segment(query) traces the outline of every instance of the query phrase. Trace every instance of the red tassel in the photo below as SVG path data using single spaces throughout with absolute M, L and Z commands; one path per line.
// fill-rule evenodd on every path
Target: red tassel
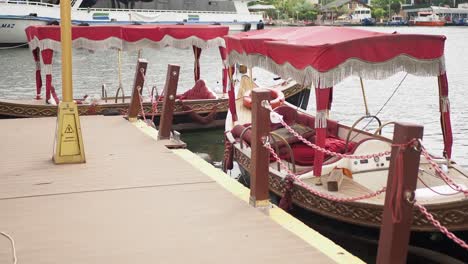
M 285 191 L 283 196 L 280 201 L 279 206 L 282 209 L 286 211 L 288 211 L 292 209 L 292 192 L 294 180 L 289 174 L 284 180 L 285 182 Z

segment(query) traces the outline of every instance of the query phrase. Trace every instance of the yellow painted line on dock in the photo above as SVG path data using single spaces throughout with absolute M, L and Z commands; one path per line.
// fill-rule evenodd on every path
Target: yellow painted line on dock
M 158 136 L 158 132 L 155 128 L 151 127 L 143 121 L 142 120 L 138 120 L 136 121 L 131 123 L 135 126 L 141 131 L 145 134 L 154 139 L 157 140 Z
M 297 236 L 307 243 L 332 259 L 337 263 L 346 264 L 354 263 L 359 264 L 364 262 L 327 238 L 323 236 L 283 210 L 273 204 L 269 211 L 269 217 L 284 228 Z M 208 176 L 215 181 L 225 189 L 243 201 L 249 203 L 250 190 L 228 175 L 213 166 L 201 158 L 197 155 L 186 149 L 175 149 L 171 151 L 192 165 L 197 169 Z M 158 132 L 154 128 L 150 127 L 142 121 L 132 123 L 144 133 L 152 138 L 157 139 Z

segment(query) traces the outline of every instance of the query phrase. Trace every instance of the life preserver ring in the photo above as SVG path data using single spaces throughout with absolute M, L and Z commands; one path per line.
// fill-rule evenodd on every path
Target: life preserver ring
M 285 96 L 284 96 L 283 92 L 273 89 L 268 89 L 270 92 L 271 97 L 270 104 L 273 110 L 274 109 L 283 104 L 285 100 Z M 251 110 L 252 104 L 251 90 L 250 90 L 246 92 L 243 98 L 243 105 Z

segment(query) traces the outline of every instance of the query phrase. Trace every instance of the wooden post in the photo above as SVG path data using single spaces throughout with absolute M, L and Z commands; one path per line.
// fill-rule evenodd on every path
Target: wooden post
M 170 64 L 168 67 L 165 87 L 164 92 L 164 96 L 162 113 L 160 121 L 158 139 L 170 139 L 170 131 L 172 126 L 173 116 L 174 109 L 176 96 L 179 77 L 180 66 Z
M 269 206 L 269 187 L 268 189 L 269 181 L 268 182 L 269 175 L 269 152 L 264 147 L 262 138 L 268 136 L 270 129 L 270 119 L 269 110 L 262 106 L 262 101 L 266 100 L 270 100 L 270 90 L 260 88 L 252 90 L 252 152 L 251 156 L 252 160 L 250 172 L 251 177 L 250 182 L 250 204 L 255 207 L 262 207 L 264 208 Z
M 399 147 L 395 146 L 392 149 L 385 199 L 385 203 L 380 234 L 377 259 L 377 263 L 382 264 L 402 264 L 406 263 L 407 253 L 410 234 L 410 229 L 413 218 L 413 204 L 407 201 L 406 194 L 413 194 L 416 187 L 417 179 L 419 171 L 420 153 L 421 150 L 413 147 L 408 147 L 403 150 L 401 154 L 399 152 Z M 422 139 L 423 135 L 423 126 L 401 123 L 395 123 L 393 144 L 405 144 L 414 139 Z M 393 222 L 392 207 L 399 205 L 391 203 L 392 190 L 398 186 L 392 186 L 393 178 L 398 173 L 403 173 L 401 178 L 403 187 L 402 196 L 394 199 L 403 199 L 399 208 L 393 208 L 401 211 L 401 221 L 398 223 Z M 402 155 L 403 164 L 399 164 L 402 166 L 402 171 L 398 172 L 396 166 L 398 155 Z
M 148 62 L 144 59 L 138 59 L 138 61 L 136 67 L 134 82 L 131 100 L 129 105 L 127 117 L 129 121 L 136 121 L 139 113 L 141 109 L 140 100 L 140 96 L 142 92 L 144 85 L 146 73 L 147 66 Z

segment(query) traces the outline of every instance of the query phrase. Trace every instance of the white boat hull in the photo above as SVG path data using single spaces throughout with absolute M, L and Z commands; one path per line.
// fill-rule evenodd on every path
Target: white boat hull
M 229 26 L 231 30 L 242 30 L 245 23 L 250 23 L 253 30 L 256 26 L 257 22 L 263 18 L 258 14 L 227 12 L 215 12 L 193 11 L 149 10 L 127 9 L 116 9 L 100 8 L 80 9 L 72 8 L 72 23 L 76 24 L 85 23 L 91 25 L 134 24 L 175 24 L 179 23 L 190 24 L 218 24 Z M 12 45 L 27 42 L 24 29 L 30 25 L 41 25 L 50 22 L 60 20 L 60 10 L 59 6 L 42 3 L 32 2 L 22 2 L 27 4 L 0 3 L 0 45 Z
M 18 19 L 4 18 L 0 18 L 0 45 L 7 46 L 16 45 L 27 42 L 26 41 L 25 29 L 29 26 L 36 25 L 44 25 L 48 22 L 39 20 L 31 19 Z

